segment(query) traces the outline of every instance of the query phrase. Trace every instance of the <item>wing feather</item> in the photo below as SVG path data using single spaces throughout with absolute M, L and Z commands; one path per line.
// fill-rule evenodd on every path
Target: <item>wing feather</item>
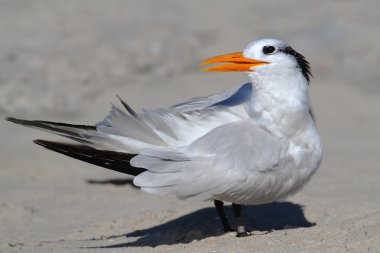
M 158 194 L 173 194 L 182 199 L 188 198 L 204 200 L 223 198 L 224 199 L 249 196 L 253 193 L 242 194 L 242 184 L 257 184 L 257 189 L 262 191 L 266 186 L 274 185 L 269 170 L 278 171 L 284 168 L 283 164 L 290 164 L 283 159 L 290 159 L 287 153 L 289 145 L 287 141 L 273 136 L 263 130 L 253 122 L 249 120 L 231 123 L 216 128 L 181 151 L 173 151 L 173 158 L 167 149 L 161 157 L 158 149 L 152 157 L 152 152 L 138 155 L 130 161 L 133 166 L 146 169 L 146 171 L 135 178 L 133 182 L 145 191 Z M 257 193 L 258 198 L 265 195 Z M 178 152 L 182 152 L 183 156 L 178 156 Z
M 148 125 L 170 146 L 183 146 L 188 145 L 197 139 L 206 134 L 213 129 L 221 125 L 246 119 L 249 117 L 245 109 L 244 104 L 251 96 L 252 86 L 249 82 L 243 85 L 224 92 L 209 96 L 194 98 L 186 102 L 180 103 L 168 108 L 164 108 L 155 110 L 144 110 L 143 113 L 139 114 L 139 118 Z

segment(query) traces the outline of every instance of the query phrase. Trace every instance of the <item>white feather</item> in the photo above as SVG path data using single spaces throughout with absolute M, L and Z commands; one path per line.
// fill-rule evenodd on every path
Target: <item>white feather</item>
M 294 56 L 283 53 L 264 54 L 263 46 L 270 45 L 279 49 L 288 46 L 280 41 L 267 39 L 251 43 L 243 52 L 244 56 L 271 63 L 255 67 L 248 73 L 251 83 L 209 96 L 195 98 L 168 108 L 153 110 L 146 110 L 136 114 L 124 101 L 125 113 L 113 105 L 108 116 L 101 122 L 97 124 L 95 129 L 81 126 L 79 130 L 64 124 L 52 124 L 11 119 L 16 122 L 34 127 L 41 128 L 87 143 L 94 148 L 112 150 L 139 154 L 130 161 L 132 166 L 147 169 L 134 178 L 134 183 L 144 191 L 156 194 L 172 194 L 182 199 L 212 200 L 216 199 L 241 204 L 261 204 L 281 199 L 299 190 L 310 178 L 319 167 L 322 156 L 322 148 L 320 138 L 310 113 L 308 90 L 308 76 L 301 69 Z

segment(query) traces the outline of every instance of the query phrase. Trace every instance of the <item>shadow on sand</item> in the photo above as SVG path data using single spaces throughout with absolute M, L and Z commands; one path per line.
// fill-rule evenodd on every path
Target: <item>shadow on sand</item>
M 161 245 L 169 245 L 181 243 L 188 243 L 194 240 L 201 240 L 205 238 L 225 234 L 222 230 L 220 221 L 214 208 L 205 208 L 159 225 L 145 229 L 133 231 L 124 235 L 116 235 L 108 237 L 107 239 L 119 237 L 136 238 L 134 241 L 125 243 L 94 247 L 90 248 L 108 248 L 131 247 L 141 247 L 148 246 L 153 247 Z M 270 232 L 274 230 L 279 230 L 303 227 L 310 227 L 315 225 L 315 223 L 309 222 L 305 217 L 301 206 L 290 202 L 283 202 L 279 203 L 273 203 L 256 206 L 244 206 L 243 213 L 248 228 L 253 231 L 257 231 Z M 232 209 L 231 206 L 226 206 L 226 213 L 232 225 L 233 221 Z

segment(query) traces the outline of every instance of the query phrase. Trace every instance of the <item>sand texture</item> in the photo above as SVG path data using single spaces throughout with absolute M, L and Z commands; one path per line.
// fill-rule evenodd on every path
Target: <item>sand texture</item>
M 171 196 L 159 197 L 141 192 L 133 185 L 130 177 L 71 159 L 45 150 L 31 142 L 35 138 L 60 139 L 55 136 L 2 121 L 0 125 L 0 252 L 259 252 L 380 252 L 380 49 L 379 45 L 380 1 L 193 1 L 155 1 L 82 0 L 76 1 L 0 0 L 0 115 L 5 116 L 93 124 L 101 120 L 118 94 L 137 110 L 167 106 L 188 98 L 220 91 L 247 81 L 247 77 L 240 73 L 201 73 L 198 65 L 203 59 L 222 53 L 239 51 L 250 41 L 267 37 L 274 37 L 288 42 L 311 62 L 314 76 L 310 90 L 312 104 L 324 145 L 324 158 L 320 170 L 303 190 L 284 202 L 258 206 L 246 206 L 243 211 L 248 225 L 255 235 L 245 238 L 236 238 L 233 233 L 223 234 L 212 203 L 180 201 Z M 227 207 L 228 216 L 232 219 L 232 209 Z

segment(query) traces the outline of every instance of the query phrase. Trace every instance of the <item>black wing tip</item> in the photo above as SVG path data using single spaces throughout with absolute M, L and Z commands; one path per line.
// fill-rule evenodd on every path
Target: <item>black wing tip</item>
M 65 142 L 49 141 L 40 139 L 36 139 L 32 141 L 34 142 L 34 143 L 43 147 L 57 152 L 64 151 L 65 148 L 70 148 L 70 147 L 74 148 L 79 147 L 83 149 L 85 149 L 84 148 L 88 150 L 88 149 L 95 150 L 95 149 L 91 147 L 86 145 L 82 145 L 73 143 Z M 64 153 L 66 153 L 65 151 Z
M 32 126 L 46 129 L 48 128 L 51 130 L 60 130 L 59 127 L 68 127 L 81 129 L 86 130 L 96 130 L 96 126 L 92 125 L 80 125 L 68 123 L 56 122 L 52 121 L 36 120 L 30 120 L 20 119 L 13 117 L 6 117 L 5 120 L 16 124 L 27 126 Z
M 26 126 L 30 126 L 36 124 L 37 121 L 33 120 L 19 119 L 20 118 L 10 117 L 6 117 L 5 120 L 19 125 Z
M 137 113 L 133 110 L 131 106 L 129 106 L 117 93 L 116 96 L 124 107 L 132 116 L 137 117 L 138 117 Z
M 34 141 L 33 139 L 33 143 L 40 145 L 43 145 L 44 141 L 44 140 L 39 139 L 35 139 Z
M 76 159 L 92 164 L 112 170 L 131 175 L 135 176 L 145 171 L 145 169 L 141 168 L 136 168 L 130 165 L 130 160 L 137 154 L 132 154 L 114 151 L 106 150 L 99 150 L 86 145 L 82 145 L 60 142 L 50 141 L 37 139 L 32 142 L 45 148 Z
M 36 139 L 32 141 L 34 142 L 34 143 L 41 146 L 46 147 L 48 147 L 49 144 L 53 144 L 54 142 L 44 140 L 38 139 Z
M 47 149 L 61 153 L 59 147 L 64 144 L 59 142 L 49 141 L 40 139 L 36 139 L 32 142 Z M 70 145 L 69 143 L 68 145 Z
M 18 124 L 22 124 L 26 121 L 28 120 L 18 119 L 14 117 L 6 117 L 5 120 L 10 122 Z

